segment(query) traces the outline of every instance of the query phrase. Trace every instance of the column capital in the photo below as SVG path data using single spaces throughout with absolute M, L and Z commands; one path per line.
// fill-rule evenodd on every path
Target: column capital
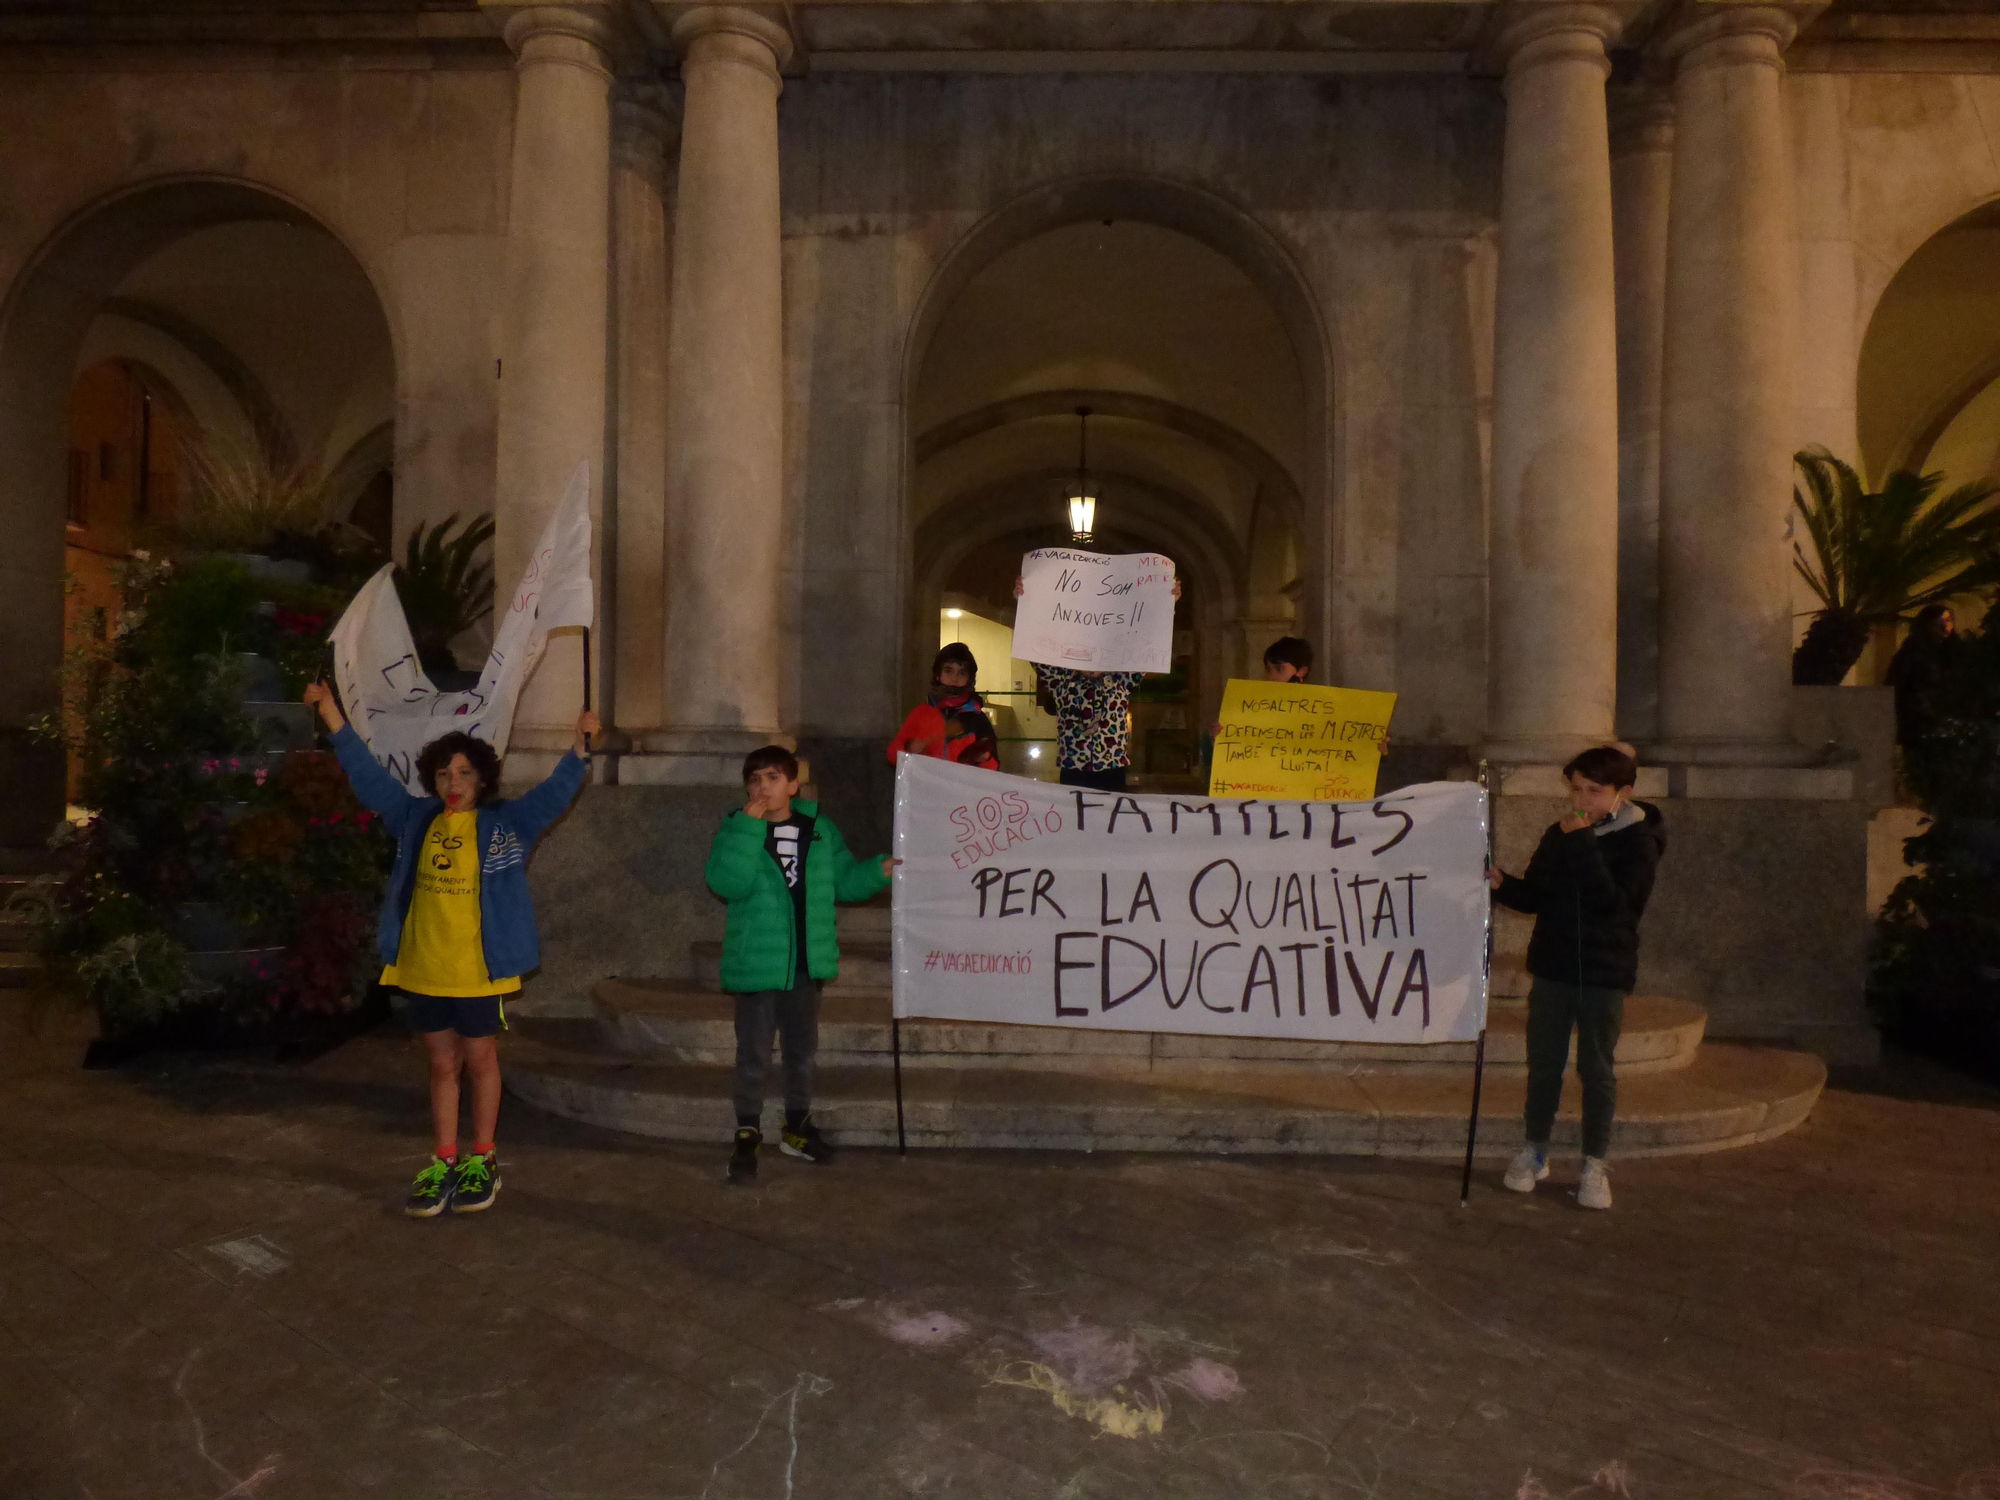
M 1590 62 L 1609 73 L 1608 45 L 1620 35 L 1639 7 L 1630 0 L 1511 0 L 1500 7 L 1478 54 L 1482 70 L 1512 76 L 1528 68 L 1561 60 Z
M 1734 63 L 1766 66 L 1782 71 L 1782 56 L 1801 26 L 1827 7 L 1828 0 L 1680 0 L 1656 30 L 1649 49 L 1659 64 L 1670 72 L 1696 67 Z
M 770 53 L 770 65 L 774 74 L 788 65 L 794 49 L 791 37 L 784 25 L 748 7 L 731 5 L 701 5 L 681 13 L 672 26 L 672 40 L 684 59 L 701 38 L 718 35 L 742 37 L 759 44 Z
M 601 72 L 607 79 L 612 75 L 610 62 L 617 40 L 606 5 L 594 3 L 570 5 L 524 4 L 516 0 L 479 0 L 483 11 L 501 22 L 502 33 L 519 66 L 539 62 L 568 63 Z
M 1675 112 L 1670 89 L 1647 83 L 1613 85 L 1608 94 L 1608 117 L 1611 152 L 1614 157 L 1670 152 L 1673 144 Z

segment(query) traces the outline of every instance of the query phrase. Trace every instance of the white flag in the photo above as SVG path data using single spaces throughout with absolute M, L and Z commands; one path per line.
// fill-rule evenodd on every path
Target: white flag
M 422 670 L 393 581 L 393 564 L 385 565 L 360 590 L 332 631 L 337 685 L 351 722 L 384 767 L 415 792 L 415 760 L 424 745 L 446 733 L 460 730 L 492 744 L 496 753 L 505 754 L 520 691 L 542 654 L 550 628 L 591 625 L 595 611 L 590 572 L 589 464 L 586 460 L 575 469 L 562 502 L 545 527 L 498 628 L 492 648 L 476 688 L 441 693 Z

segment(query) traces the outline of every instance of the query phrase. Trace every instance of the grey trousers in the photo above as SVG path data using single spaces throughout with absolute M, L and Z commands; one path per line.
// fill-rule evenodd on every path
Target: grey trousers
M 785 1072 L 784 1100 L 787 1111 L 803 1112 L 810 1108 L 816 1058 L 820 983 L 801 974 L 792 990 L 743 993 L 734 995 L 737 1048 L 733 1084 L 733 1102 L 738 1120 L 761 1117 L 774 1033 L 779 1041 Z
M 1527 1142 L 1546 1148 L 1557 1112 L 1572 1029 L 1575 1033 L 1577 1070 L 1582 1087 L 1582 1140 L 1584 1156 L 1603 1158 L 1608 1149 L 1616 1105 L 1616 1085 L 1613 1063 L 1622 1024 L 1625 995 L 1621 990 L 1573 985 L 1534 976 L 1530 987 L 1526 1036 L 1528 1079 L 1524 1123 Z

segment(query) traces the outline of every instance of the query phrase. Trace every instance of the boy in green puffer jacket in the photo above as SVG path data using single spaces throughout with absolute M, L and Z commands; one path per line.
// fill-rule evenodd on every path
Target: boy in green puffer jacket
M 886 887 L 897 861 L 887 856 L 857 861 L 838 830 L 811 801 L 797 801 L 799 764 L 790 750 L 768 745 L 747 755 L 743 770 L 747 805 L 726 817 L 712 844 L 705 874 L 709 887 L 728 903 L 721 967 L 721 987 L 734 995 L 737 1047 L 733 1093 L 737 1124 L 727 1177 L 731 1183 L 750 1183 L 756 1176 L 766 1075 L 775 1031 L 785 1066 L 785 1118 L 780 1144 L 783 1153 L 820 1164 L 831 1160 L 831 1150 L 809 1118 L 821 984 L 837 976 L 839 959 L 834 903 L 865 901 Z

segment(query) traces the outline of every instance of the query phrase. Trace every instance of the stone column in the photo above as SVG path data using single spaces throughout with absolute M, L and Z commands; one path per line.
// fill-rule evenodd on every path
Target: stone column
M 1507 90 L 1495 335 L 1490 582 L 1489 756 L 1512 763 L 1559 760 L 1612 734 L 1616 679 L 1617 577 L 1617 409 L 1612 214 L 1605 87 L 1609 66 L 1605 45 L 1619 24 L 1609 7 L 1581 4 L 1513 8 L 1498 39 Z
M 611 192 L 613 301 L 612 328 L 613 432 L 607 459 L 615 523 L 615 564 L 608 579 L 607 614 L 615 620 L 614 638 L 605 665 L 606 702 L 615 710 L 617 728 L 627 737 L 640 738 L 663 723 L 666 604 L 667 373 L 672 234 L 664 203 L 672 178 L 670 156 L 676 129 L 663 89 L 647 85 L 614 103 Z
M 1660 404 L 1663 361 L 1668 223 L 1672 166 L 1673 118 L 1671 96 L 1658 88 L 1638 86 L 1614 90 L 1611 106 L 1611 171 L 1616 280 L 1619 485 L 1619 540 L 1617 730 L 1622 740 L 1652 741 L 1658 733 Z
M 495 578 L 499 609 L 504 610 L 543 527 L 559 503 L 571 472 L 581 459 L 591 465 L 593 522 L 602 522 L 607 359 L 610 31 L 596 7 L 535 6 L 513 11 L 504 29 L 516 57 L 517 88 L 500 318 L 501 348 L 496 504 Z M 574 635 L 555 637 L 520 700 L 511 745 L 532 754 L 567 747 L 582 703 L 582 655 Z
M 675 223 L 668 394 L 669 604 L 666 633 L 667 730 L 646 744 L 686 757 L 670 780 L 733 782 L 742 752 L 772 739 L 780 728 L 784 407 L 777 97 L 790 42 L 781 28 L 753 12 L 729 7 L 702 7 L 684 13 L 674 26 L 685 88 Z
M 1674 66 L 1675 137 L 1671 194 L 1663 386 L 1660 521 L 1661 624 L 1659 761 L 1778 765 L 1801 758 L 1789 735 L 1791 620 L 1786 532 L 1791 492 L 1793 291 L 1795 269 L 1790 176 L 1781 93 L 1783 53 L 1795 24 L 1782 8 L 1738 6 L 1703 15 L 1663 40 L 1663 55 Z

